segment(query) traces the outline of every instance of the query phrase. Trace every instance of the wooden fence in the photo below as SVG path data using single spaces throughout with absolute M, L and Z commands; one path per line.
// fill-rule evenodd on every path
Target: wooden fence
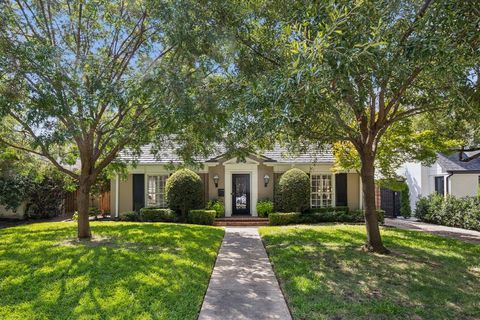
M 104 214 L 109 214 L 111 209 L 110 206 L 110 191 L 108 191 L 103 193 L 99 196 L 91 198 L 89 206 L 97 208 Z M 67 193 L 64 201 L 65 205 L 64 206 L 66 214 L 71 214 L 78 210 L 77 197 L 78 191 Z

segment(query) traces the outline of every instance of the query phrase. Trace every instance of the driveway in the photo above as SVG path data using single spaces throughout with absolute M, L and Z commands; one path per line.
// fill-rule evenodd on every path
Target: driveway
M 480 244 L 480 232 L 478 231 L 470 230 L 459 228 L 445 226 L 426 223 L 410 219 L 396 218 L 397 219 L 385 218 L 385 226 L 395 227 L 400 229 L 422 231 L 441 236 L 460 240 L 471 243 Z

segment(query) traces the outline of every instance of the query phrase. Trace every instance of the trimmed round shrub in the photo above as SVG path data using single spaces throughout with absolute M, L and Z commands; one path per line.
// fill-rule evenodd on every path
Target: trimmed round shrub
M 165 189 L 167 203 L 168 201 L 169 208 L 180 212 L 183 220 L 185 221 L 187 213 L 192 209 L 200 209 L 203 205 L 203 184 L 200 176 L 191 170 L 187 169 L 180 169 L 174 173 L 167 179 Z
M 170 209 L 160 208 L 143 208 L 141 209 L 140 210 L 140 217 L 142 221 L 151 222 L 171 222 L 175 220 L 175 213 L 174 211 Z
M 206 225 L 213 225 L 217 212 L 214 210 L 190 210 L 188 216 L 188 221 L 193 224 Z
M 258 201 L 256 207 L 257 213 L 259 217 L 268 217 L 270 213 L 272 213 L 274 209 L 274 205 L 272 201 L 268 200 L 261 200 L 263 201 Z
M 309 208 L 310 194 L 310 180 L 307 174 L 303 171 L 297 168 L 292 168 L 284 173 L 281 177 L 279 183 L 279 190 L 281 197 L 282 210 L 286 212 L 301 212 Z
M 273 226 L 293 224 L 298 223 L 300 219 L 301 214 L 297 212 L 292 212 L 288 213 L 271 213 L 269 216 L 269 224 Z

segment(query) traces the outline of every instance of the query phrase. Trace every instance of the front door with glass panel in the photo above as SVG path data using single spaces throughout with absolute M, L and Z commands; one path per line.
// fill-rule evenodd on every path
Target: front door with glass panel
M 246 215 L 250 215 L 250 178 L 249 174 L 232 174 L 232 214 Z

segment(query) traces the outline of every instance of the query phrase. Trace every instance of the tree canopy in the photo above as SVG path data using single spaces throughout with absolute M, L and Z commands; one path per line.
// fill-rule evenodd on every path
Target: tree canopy
M 128 148 L 135 152 L 143 145 L 153 140 L 158 142 L 156 149 L 161 149 L 162 138 L 169 137 L 187 158 L 196 153 L 199 145 L 194 143 L 214 137 L 210 131 L 198 130 L 199 125 L 214 124 L 212 114 L 221 118 L 216 105 L 209 104 L 214 93 L 211 85 L 216 69 L 221 69 L 221 62 L 213 44 L 222 38 L 213 36 L 213 30 L 206 20 L 208 11 L 204 4 L 194 1 L 175 2 L 137 1 L 70 1 L 13 0 L 1 2 L 0 8 L 0 143 L 46 158 L 60 171 L 75 179 L 79 186 L 79 237 L 89 237 L 88 214 L 88 195 L 99 174 L 114 161 L 121 150 Z
M 432 131 L 410 128 L 412 118 L 424 113 L 451 112 L 465 107 L 464 88 L 478 55 L 479 32 L 478 28 L 478 7 L 471 1 L 400 1 L 345 1 L 304 3 L 293 1 L 285 3 L 265 1 L 248 2 L 238 8 L 236 19 L 229 22 L 234 26 L 237 43 L 235 69 L 231 76 L 236 79 L 236 97 L 234 101 L 246 115 L 247 124 L 240 128 L 246 140 L 265 145 L 280 139 L 295 149 L 316 146 L 323 149 L 326 144 L 341 143 L 337 150 L 347 147 L 342 152 L 351 155 L 350 161 L 358 166 L 362 178 L 367 232 L 366 248 L 380 252 L 387 252 L 382 243 L 375 214 L 374 183 L 376 167 L 388 169 L 391 164 L 403 160 L 405 153 L 415 153 L 415 157 L 431 156 L 433 152 L 419 151 L 421 144 L 447 146 L 451 141 L 436 138 Z

